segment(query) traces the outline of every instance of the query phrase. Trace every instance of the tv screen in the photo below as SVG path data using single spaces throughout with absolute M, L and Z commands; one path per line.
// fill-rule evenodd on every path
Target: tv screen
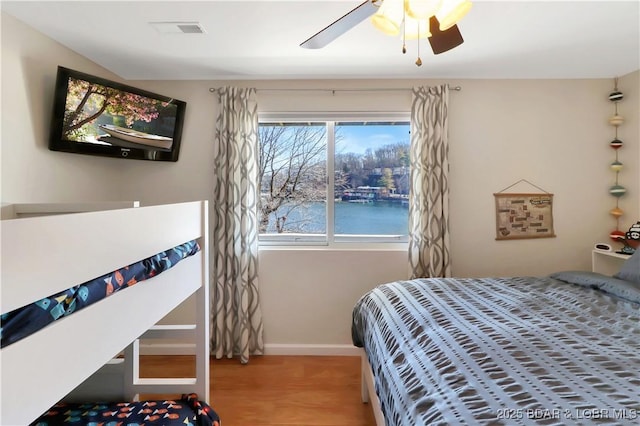
M 62 67 L 58 67 L 54 96 L 54 104 L 49 143 L 49 150 L 94 155 L 98 155 L 122 158 L 163 161 L 178 161 L 186 103 L 172 98 Z

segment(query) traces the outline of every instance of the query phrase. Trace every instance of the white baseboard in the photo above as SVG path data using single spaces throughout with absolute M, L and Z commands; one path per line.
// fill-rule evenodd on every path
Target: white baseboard
M 287 355 L 310 356 L 360 356 L 359 348 L 352 345 L 326 344 L 265 344 L 265 355 Z
M 264 355 L 318 356 L 360 356 L 360 349 L 352 345 L 326 344 L 270 344 L 266 343 L 264 350 Z M 140 355 L 195 355 L 195 345 L 187 343 L 175 343 L 173 344 L 140 344 Z

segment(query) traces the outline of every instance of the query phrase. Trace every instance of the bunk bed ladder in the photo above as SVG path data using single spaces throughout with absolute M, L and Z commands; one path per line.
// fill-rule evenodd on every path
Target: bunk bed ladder
M 209 319 L 203 303 L 197 303 L 197 324 L 171 325 L 155 325 L 124 349 L 124 396 L 129 400 L 139 400 L 140 394 L 188 394 L 194 392 L 198 394 L 199 399 L 209 403 L 210 391 L 209 374 L 210 370 L 209 357 Z M 195 341 L 195 352 L 196 378 L 141 378 L 139 366 L 140 344 L 140 339 L 165 339 L 167 338 L 176 338 L 183 340 Z M 208 286 L 204 286 L 196 292 L 197 300 L 209 300 L 199 298 L 208 296 Z
M 139 400 L 139 394 L 152 393 L 170 394 L 197 393 L 199 399 L 208 403 L 210 402 L 210 358 L 209 335 L 210 331 L 209 306 L 210 302 L 209 295 L 208 203 L 204 202 L 202 208 L 201 224 L 202 232 L 199 241 L 202 252 L 202 281 L 201 286 L 194 294 L 196 302 L 196 325 L 156 325 L 126 347 L 124 351 L 124 394 L 130 400 Z M 168 338 L 188 338 L 195 343 L 195 350 L 196 378 L 140 378 L 139 371 L 140 339 L 145 338 Z

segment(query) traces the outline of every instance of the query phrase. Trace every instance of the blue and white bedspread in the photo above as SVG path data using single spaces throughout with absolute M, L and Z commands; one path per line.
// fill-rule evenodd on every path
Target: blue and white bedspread
M 182 260 L 198 252 L 200 248 L 195 239 L 140 261 L 68 289 L 7 313 L 3 313 L 0 317 L 0 335 L 1 347 L 5 347 L 26 337 L 55 321 L 70 315 L 79 310 L 109 296 L 114 293 L 132 286 L 140 282 L 153 277 L 172 267 Z
M 356 346 L 364 347 L 375 378 L 375 384 L 387 425 L 499 425 L 640 424 L 640 285 L 592 273 L 566 272 L 544 277 L 463 279 L 441 278 L 401 281 L 382 285 L 364 295 L 357 303 L 353 312 L 352 338 Z

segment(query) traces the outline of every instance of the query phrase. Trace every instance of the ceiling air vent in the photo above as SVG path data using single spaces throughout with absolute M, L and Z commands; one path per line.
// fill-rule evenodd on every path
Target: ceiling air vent
M 184 33 L 192 33 L 190 34 L 199 33 L 205 33 L 202 29 L 199 24 L 179 24 L 178 27 Z
M 197 22 L 150 22 L 149 24 L 156 29 L 159 33 L 164 34 L 201 34 L 205 33 L 205 32 L 201 24 Z

